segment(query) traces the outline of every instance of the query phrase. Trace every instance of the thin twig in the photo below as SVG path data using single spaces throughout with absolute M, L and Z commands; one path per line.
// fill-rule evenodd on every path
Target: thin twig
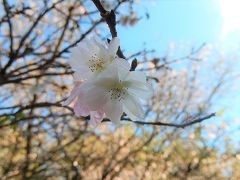
M 166 126 L 180 128 L 184 128 L 191 125 L 202 122 L 205 120 L 209 119 L 215 116 L 216 114 L 214 113 L 212 113 L 208 115 L 203 117 L 194 119 L 188 122 L 181 124 L 172 123 L 158 122 L 136 121 L 132 120 L 128 118 L 122 118 L 121 121 L 127 121 L 142 125 L 149 125 L 162 126 Z M 108 122 L 111 120 L 107 119 L 105 119 L 101 122 Z
M 191 125 L 202 122 L 203 121 L 211 118 L 215 116 L 217 114 L 213 113 L 212 114 L 205 116 L 201 118 L 198 118 L 194 119 L 191 121 L 181 124 L 170 123 L 160 122 L 150 122 L 138 121 L 134 121 L 130 119 L 122 119 L 122 121 L 129 121 L 137 124 L 144 125 L 152 125 L 163 126 L 167 126 L 179 128 L 184 128 Z

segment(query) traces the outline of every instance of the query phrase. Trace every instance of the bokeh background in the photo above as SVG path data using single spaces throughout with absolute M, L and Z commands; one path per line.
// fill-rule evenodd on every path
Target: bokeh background
M 150 82 L 154 88 L 154 95 L 146 102 L 142 102 L 146 115 L 141 121 L 183 124 L 199 117 L 203 117 L 211 113 L 216 113 L 215 117 L 184 128 L 150 125 L 141 125 L 130 122 L 123 122 L 119 125 L 115 125 L 110 122 L 104 122 L 96 128 L 88 126 L 88 119 L 75 117 L 71 108 L 62 107 L 61 103 L 68 95 L 73 86 L 72 70 L 68 64 L 69 50 L 85 38 L 97 34 L 102 40 L 112 39 L 108 28 L 92 1 L 86 0 L 0 0 L 0 179 L 87 179 L 91 180 L 100 179 L 147 179 L 151 180 L 160 179 L 240 179 L 240 86 L 239 82 L 240 74 L 239 52 L 240 48 L 240 12 L 238 8 L 240 4 L 238 0 L 111 0 L 100 1 L 107 10 L 115 9 L 118 35 L 121 42 L 121 48 L 126 58 L 130 63 L 136 58 L 138 62 L 137 70 L 146 72 Z

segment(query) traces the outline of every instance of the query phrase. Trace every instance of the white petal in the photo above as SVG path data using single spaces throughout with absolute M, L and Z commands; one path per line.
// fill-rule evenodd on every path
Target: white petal
M 70 64 L 72 68 L 76 70 L 83 65 L 87 63 L 90 58 L 92 54 L 89 51 L 89 50 L 83 47 L 79 46 L 75 47 L 71 50 L 70 60 L 69 58 L 69 64 Z
M 88 39 L 85 39 L 82 43 L 82 45 L 86 47 L 91 54 L 94 54 L 99 52 L 99 46 L 102 46 L 100 45 L 96 42 L 96 37 L 92 37 Z
M 119 72 L 116 64 L 112 63 L 113 64 L 108 65 L 105 70 L 100 73 L 98 77 L 98 79 L 102 79 L 109 78 L 116 80 L 114 81 L 119 81 L 119 75 L 118 71 Z
M 140 89 L 133 87 L 129 87 L 127 91 L 128 91 L 128 93 L 138 98 L 142 99 L 146 99 L 146 100 L 150 98 L 152 95 L 152 90 L 150 89 L 151 90 Z
M 129 86 L 127 91 L 131 94 L 135 96 L 136 97 L 143 99 L 147 99 L 151 97 L 153 94 L 153 90 L 151 86 L 146 82 L 147 83 L 143 83 L 135 81 L 133 82 L 131 82 L 130 86 Z
M 107 45 L 108 44 L 104 43 L 106 41 L 101 41 L 97 36 L 93 36 L 95 37 L 92 37 L 92 42 L 96 47 L 97 45 L 97 49 L 95 46 L 96 49 L 94 53 L 100 58 L 105 61 L 109 62 L 110 61 L 109 57 L 110 59 L 110 52 L 107 48 L 106 49 Z
M 129 71 L 131 67 L 130 63 L 126 60 L 122 58 L 117 58 L 113 61 L 116 61 L 118 67 L 125 69 Z
M 122 81 L 126 78 L 130 71 L 124 68 L 121 68 L 117 63 L 113 63 L 109 65 L 103 72 L 99 73 L 98 77 L 94 79 L 97 81 L 95 85 L 107 88 L 105 87 L 111 87 L 115 85 L 113 84 L 119 83 L 120 79 Z
M 109 77 L 100 77 L 102 78 L 98 78 L 94 83 L 96 86 L 107 90 L 107 91 L 113 87 L 115 86 L 115 85 L 118 81 L 116 79 Z
M 104 105 L 103 109 L 105 113 L 107 118 L 108 118 L 112 121 L 116 123 L 119 123 L 120 121 L 120 119 L 123 113 L 123 110 L 122 105 L 120 101 L 114 101 L 110 100 Z
M 93 76 L 95 75 L 89 70 L 87 69 L 80 69 L 82 70 L 75 71 L 73 75 L 74 81 L 83 80 L 89 79 Z
M 98 36 L 93 36 L 89 39 L 91 39 L 92 43 L 96 44 L 98 47 L 102 47 L 102 48 L 106 49 L 107 45 L 107 43 L 106 42 L 101 40 Z
M 69 63 L 71 67 L 75 72 L 74 75 L 74 79 L 75 81 L 79 80 L 88 79 L 93 74 L 90 70 L 87 63 L 89 59 L 89 57 L 82 54 L 81 55 L 81 51 L 79 51 L 79 48 L 75 48 L 73 51 L 71 56 L 69 60 Z
M 119 47 L 120 41 L 119 42 L 119 38 L 116 37 L 114 38 L 113 38 L 109 44 L 109 47 L 108 47 L 111 54 L 111 55 L 115 57 L 116 54 Z
M 129 117 L 134 119 L 135 121 L 136 119 L 137 118 L 142 118 L 144 117 L 144 113 L 139 101 L 133 96 L 129 95 L 128 95 L 122 100 L 123 102 L 124 110 L 125 112 Z
M 138 81 L 144 83 L 146 83 L 146 77 L 145 73 L 138 71 L 131 71 L 128 76 L 126 80 L 127 81 Z
M 123 106 L 123 110 L 131 120 L 136 121 L 140 120 L 138 119 L 140 118 L 136 116 L 131 113 L 128 108 L 124 105 Z
M 126 78 L 124 82 L 128 87 L 128 90 L 129 92 L 137 97 L 142 98 L 149 98 L 153 94 L 153 90 L 150 84 L 146 81 L 146 77 L 144 73 L 143 72 L 131 71 L 127 77 Z
M 131 65 L 126 60 L 121 58 L 118 58 L 116 59 L 117 63 L 116 62 L 117 69 L 119 80 L 124 81 L 128 76 L 130 72 L 130 67 Z
M 121 62 L 117 60 L 115 60 L 109 65 L 108 65 L 104 72 L 101 73 L 101 77 L 110 77 L 118 81 L 121 80 L 123 81 L 128 76 L 129 72 L 130 72 L 128 68 L 124 68 L 128 65 L 125 64 L 128 62 Z

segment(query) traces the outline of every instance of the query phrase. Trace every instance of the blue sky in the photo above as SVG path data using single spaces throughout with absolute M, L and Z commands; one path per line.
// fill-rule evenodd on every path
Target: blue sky
M 150 15 L 150 20 L 143 20 L 133 28 L 130 27 L 124 31 L 120 32 L 124 34 L 123 38 L 129 35 L 131 37 L 136 36 L 136 41 L 132 42 L 140 45 L 143 40 L 151 47 L 155 48 L 167 46 L 170 42 L 191 41 L 195 43 L 199 42 L 208 41 L 215 41 L 219 33 L 220 25 L 220 19 L 218 9 L 209 3 L 209 1 L 201 0 L 193 0 L 195 1 L 187 0 L 156 0 L 155 2 L 147 4 L 144 0 L 142 11 L 148 11 Z
M 240 7 L 240 0 L 147 0 L 142 0 L 140 4 L 137 7 L 138 14 L 143 15 L 147 11 L 150 15 L 150 19 L 143 18 L 135 27 L 119 28 L 122 42 L 122 45 L 128 47 L 128 50 L 135 50 L 142 47 L 144 41 L 148 46 L 159 50 L 168 46 L 170 42 L 178 42 L 191 43 L 193 44 L 206 42 L 211 43 L 217 43 L 226 46 L 239 45 L 240 41 L 240 11 L 235 8 L 236 14 L 232 13 L 232 9 L 236 3 L 236 6 Z M 232 6 L 226 6 L 226 4 L 232 4 Z M 129 43 L 129 37 L 131 37 L 131 41 Z
M 150 19 L 143 18 L 139 23 L 132 27 L 118 27 L 119 34 L 121 41 L 121 46 L 129 52 L 135 52 L 145 47 L 156 50 L 156 55 L 163 56 L 171 43 L 182 44 L 189 46 L 194 45 L 195 47 L 203 43 L 208 43 L 212 44 L 226 54 L 230 54 L 240 52 L 240 12 L 238 8 L 240 7 L 240 0 L 141 0 L 136 9 L 139 15 L 144 16 L 145 11 L 150 14 Z M 216 109 L 225 108 L 224 115 L 219 120 L 233 121 L 234 120 L 240 121 L 240 88 L 238 84 L 237 92 L 236 90 L 226 92 L 227 96 L 218 101 L 219 106 L 215 107 Z M 235 68 L 236 73 L 240 68 L 240 63 L 238 63 Z M 236 61 L 240 61 L 240 59 L 236 59 Z

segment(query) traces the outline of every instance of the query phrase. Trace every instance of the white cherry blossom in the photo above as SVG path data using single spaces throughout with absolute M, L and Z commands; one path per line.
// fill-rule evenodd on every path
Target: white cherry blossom
M 95 78 L 98 74 L 104 71 L 109 65 L 113 63 L 120 67 L 128 69 L 130 68 L 130 64 L 124 59 L 118 57 L 116 53 L 119 47 L 119 40 L 117 37 L 112 39 L 111 43 L 106 43 L 102 41 L 101 41 L 96 37 L 91 37 L 90 39 L 86 39 L 84 40 L 75 47 L 72 49 L 69 61 L 71 68 L 75 71 L 74 76 L 75 81 L 84 80 L 89 79 L 93 77 Z
M 101 109 L 105 112 L 106 117 L 115 122 L 118 123 L 124 111 L 132 120 L 144 117 L 144 112 L 141 106 L 140 99 L 145 99 L 150 97 L 152 93 L 152 90 L 149 84 L 147 83 L 145 74 L 143 72 L 131 71 L 124 69 L 114 65 L 111 65 L 95 79 L 87 82 L 82 85 L 80 89 L 86 95 L 81 99 L 83 104 L 85 104 L 93 111 Z

